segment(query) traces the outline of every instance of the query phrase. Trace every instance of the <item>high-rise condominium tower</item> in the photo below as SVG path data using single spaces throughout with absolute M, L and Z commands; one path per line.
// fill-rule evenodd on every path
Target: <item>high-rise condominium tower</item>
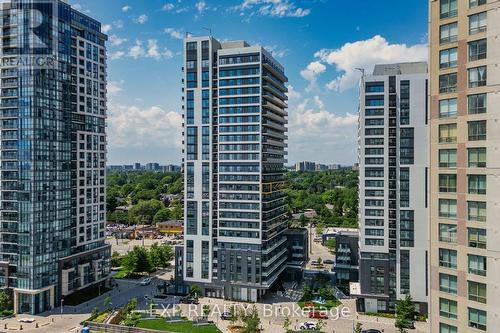
M 447 333 L 476 332 L 498 332 L 500 325 L 500 225 L 498 219 L 500 215 L 500 54 L 500 2 L 493 0 L 432 0 L 430 4 L 430 247 L 430 276 L 431 332 Z
M 287 80 L 282 66 L 262 46 L 251 46 L 241 41 L 221 43 L 211 37 L 190 37 L 184 41 L 184 140 L 185 206 L 185 237 L 183 275 L 185 282 L 201 286 L 205 295 L 241 300 L 256 301 L 271 287 L 285 267 L 287 256 L 286 238 L 284 232 L 287 227 L 283 186 L 286 149 L 287 100 L 285 84 Z
M 73 9 L 65 2 L 55 0 L 3 1 L 0 8 L 2 39 L 0 55 L 2 60 L 0 84 L 1 94 L 0 101 L 0 163 L 1 167 L 0 188 L 0 287 L 12 291 L 15 312 L 35 314 L 59 305 L 62 298 L 75 291 L 106 280 L 109 274 L 110 247 L 104 244 L 105 221 L 106 103 L 106 59 L 105 42 L 107 38 L 100 30 L 100 23 Z
M 360 310 L 368 312 L 387 311 L 394 311 L 396 301 L 410 294 L 417 305 L 417 310 L 423 313 L 427 313 L 427 275 L 426 271 L 428 214 L 427 209 L 426 174 L 428 161 L 427 102 L 427 63 L 402 63 L 387 65 L 377 65 L 372 75 L 363 76 L 361 85 L 359 119 L 359 169 L 360 173 L 359 200 L 360 235 L 360 281 L 361 293 L 358 297 Z

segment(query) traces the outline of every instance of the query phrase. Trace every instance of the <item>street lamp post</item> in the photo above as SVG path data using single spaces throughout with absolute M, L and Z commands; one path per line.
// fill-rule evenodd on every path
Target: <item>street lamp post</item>
M 61 316 L 63 315 L 64 303 L 64 298 L 61 298 L 61 312 L 60 310 Z

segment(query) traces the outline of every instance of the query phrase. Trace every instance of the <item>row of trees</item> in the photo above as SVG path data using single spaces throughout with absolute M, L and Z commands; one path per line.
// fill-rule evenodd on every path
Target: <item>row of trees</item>
M 250 309 L 245 311 L 243 308 L 232 306 L 230 309 L 230 316 L 229 320 L 233 326 L 239 325 L 240 327 L 239 333 L 255 333 L 260 332 L 261 320 L 259 316 L 258 311 L 255 305 Z
M 112 211 L 108 212 L 108 221 L 133 225 L 134 224 L 147 224 L 149 225 L 154 224 L 172 219 L 182 219 L 183 213 L 182 204 L 178 201 L 172 202 L 168 208 L 162 201 L 155 199 L 151 199 L 146 201 L 140 201 L 127 212 L 125 211 Z
M 145 171 L 143 172 L 113 172 L 108 174 L 107 179 L 107 203 L 108 211 L 113 211 L 122 204 L 122 200 L 126 200 L 128 204 L 134 205 L 141 201 L 147 201 L 153 199 L 158 199 L 160 194 L 180 194 L 183 189 L 183 181 L 181 173 L 166 173 Z
M 287 191 L 288 197 L 287 201 L 290 213 L 295 213 L 308 209 L 314 209 L 318 215 L 314 221 L 325 226 L 346 227 L 357 227 L 358 201 L 358 173 L 355 171 L 347 170 L 336 170 L 320 172 L 289 172 L 287 175 L 288 186 Z M 305 226 L 309 221 L 303 216 L 300 221 Z M 325 205 L 330 205 L 334 208 L 329 208 Z
M 113 253 L 112 260 L 112 265 L 115 267 L 122 267 L 122 270 L 127 274 L 151 273 L 160 268 L 165 268 L 169 266 L 174 257 L 174 253 L 173 248 L 169 245 L 159 245 L 155 243 L 148 249 L 141 246 L 136 246 L 124 256 L 122 258 L 117 252 Z

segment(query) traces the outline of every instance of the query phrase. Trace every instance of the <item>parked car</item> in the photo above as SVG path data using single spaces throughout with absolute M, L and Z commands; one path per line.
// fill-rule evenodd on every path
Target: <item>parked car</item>
M 362 333 L 383 333 L 379 330 L 375 329 L 370 329 L 366 330 L 363 330 Z
M 151 278 L 147 278 L 143 279 L 140 283 L 141 286 L 146 286 L 150 284 L 152 280 Z
M 180 303 L 185 304 L 195 304 L 195 305 L 199 304 L 199 302 L 197 298 L 189 297 L 185 297 L 180 299 Z
M 303 323 L 299 326 L 300 330 L 318 330 L 317 323 L 309 321 Z
M 309 313 L 309 318 L 320 319 L 328 319 L 328 314 L 327 316 L 326 312 L 320 311 L 312 311 L 310 312 Z
M 326 264 L 334 264 L 334 261 L 330 259 L 326 259 L 328 260 L 324 260 L 323 263 Z
M 222 321 L 223 320 L 230 320 L 231 318 L 232 317 L 230 312 L 223 312 L 220 317 Z

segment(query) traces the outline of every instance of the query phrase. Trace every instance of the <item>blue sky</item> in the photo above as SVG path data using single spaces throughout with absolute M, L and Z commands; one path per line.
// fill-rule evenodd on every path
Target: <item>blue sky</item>
M 289 164 L 303 160 L 310 160 L 326 163 L 350 164 L 356 161 L 358 86 L 359 73 L 354 68 L 363 67 L 370 72 L 376 63 L 425 60 L 427 55 L 427 2 L 420 0 L 307 0 L 245 0 L 223 1 L 201 0 L 69 0 L 76 8 L 103 22 L 103 28 L 111 38 L 108 44 L 109 101 L 108 122 L 109 146 L 109 164 L 118 164 L 137 162 L 181 163 L 181 123 L 180 108 L 181 94 L 182 38 L 187 32 L 197 35 L 209 34 L 204 28 L 210 28 L 214 37 L 220 40 L 242 39 L 267 47 L 285 67 L 290 81 L 289 136 Z

